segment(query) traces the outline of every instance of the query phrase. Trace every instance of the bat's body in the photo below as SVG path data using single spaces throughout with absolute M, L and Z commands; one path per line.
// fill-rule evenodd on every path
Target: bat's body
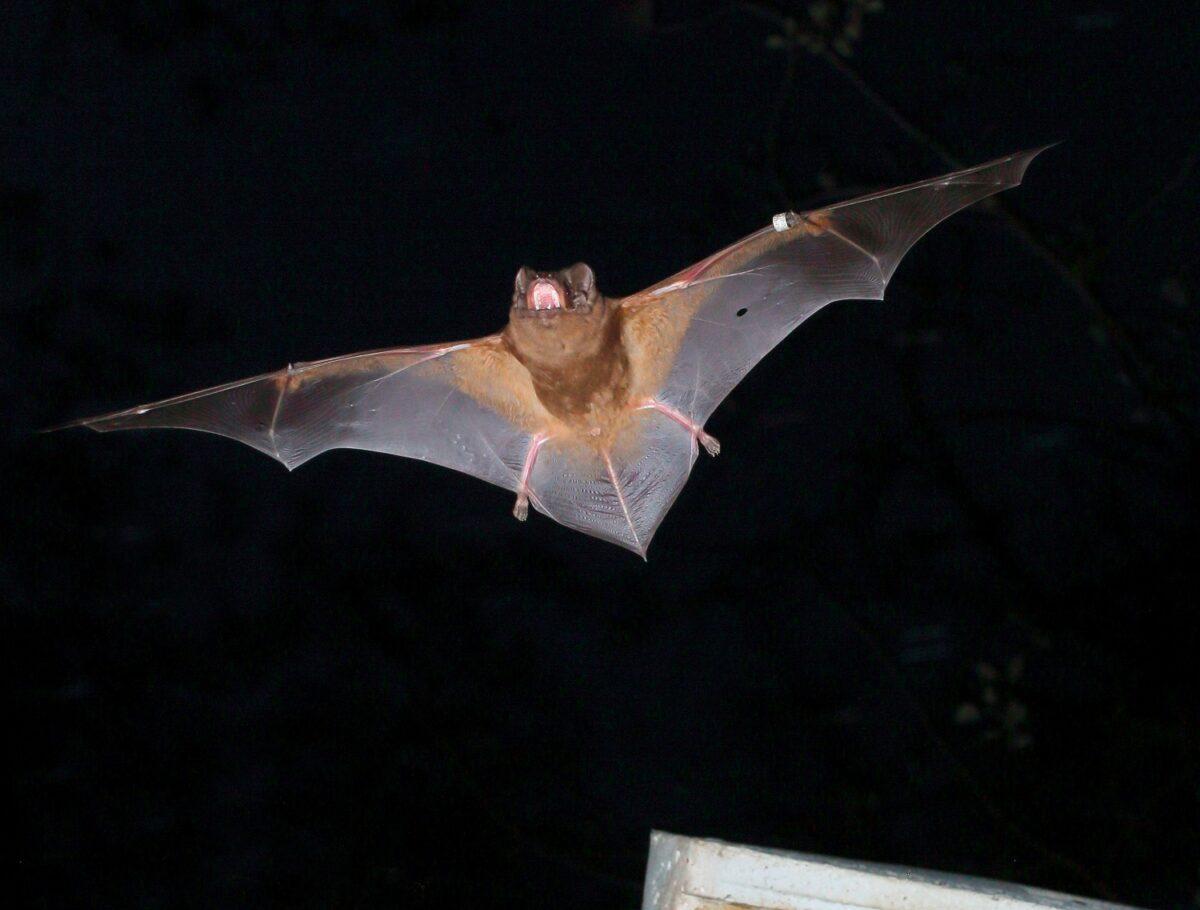
M 77 423 L 98 430 L 155 427 L 189 428 L 227 435 L 261 450 L 292 468 L 330 448 L 362 448 L 432 461 L 479 477 L 516 492 L 515 516 L 525 519 L 528 503 L 561 523 L 644 554 L 654 532 L 685 483 L 701 445 L 714 456 L 720 447 L 703 429 L 708 416 L 754 364 L 806 318 L 834 299 L 880 298 L 897 264 L 913 242 L 938 222 L 975 201 L 1017 184 L 1038 149 L 974 168 L 806 213 L 781 213 L 771 225 L 645 291 L 619 300 L 599 293 L 592 270 L 582 263 L 554 273 L 519 270 L 507 327 L 493 335 L 460 343 L 381 350 L 288 367 L 284 370 Z

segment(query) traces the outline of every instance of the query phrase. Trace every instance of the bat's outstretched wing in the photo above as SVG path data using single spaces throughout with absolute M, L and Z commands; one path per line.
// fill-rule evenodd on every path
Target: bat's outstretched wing
M 380 350 L 290 366 L 282 370 L 71 424 L 101 431 L 146 428 L 180 428 L 210 432 L 241 441 L 282 462 L 289 470 L 332 448 L 351 448 L 382 452 L 436 463 L 516 491 L 533 424 L 541 418 L 526 373 L 493 337 L 448 345 Z
M 1037 148 L 937 178 L 861 197 L 807 213 L 782 213 L 768 226 L 653 287 L 625 300 L 633 329 L 653 338 L 662 349 L 655 368 L 644 369 L 639 379 L 640 389 L 675 409 L 700 426 L 746 373 L 800 323 L 830 302 L 845 299 L 881 299 L 890 278 L 909 247 L 936 224 L 970 204 L 1020 183 L 1028 163 L 1042 150 Z
M 1020 182 L 1028 164 L 1042 149 L 1012 155 L 980 166 L 800 214 L 782 213 L 767 227 L 650 288 L 620 302 L 625 319 L 622 331 L 632 366 L 632 406 L 641 409 L 623 433 L 626 442 L 569 472 L 535 472 L 533 479 L 541 494 L 535 505 L 561 522 L 620 544 L 644 556 L 650 539 L 689 477 L 700 442 L 716 447 L 702 429 L 709 416 L 746 373 L 794 328 L 826 304 L 843 299 L 880 299 L 903 254 L 927 231 L 962 208 Z M 583 488 L 588 497 L 574 495 Z

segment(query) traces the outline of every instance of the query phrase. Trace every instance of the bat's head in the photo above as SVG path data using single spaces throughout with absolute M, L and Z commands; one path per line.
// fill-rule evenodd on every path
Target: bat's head
M 610 342 L 611 307 L 597 289 L 593 270 L 585 264 L 578 263 L 562 270 L 543 272 L 524 267 L 516 274 L 508 334 L 525 359 L 551 368 L 578 358 L 591 358 Z
M 585 263 L 577 263 L 568 268 L 552 272 L 543 272 L 523 267 L 517 273 L 514 284 L 513 313 L 514 318 L 538 318 L 543 324 L 560 317 L 582 316 L 589 315 L 601 302 L 601 297 L 596 288 L 594 272 Z

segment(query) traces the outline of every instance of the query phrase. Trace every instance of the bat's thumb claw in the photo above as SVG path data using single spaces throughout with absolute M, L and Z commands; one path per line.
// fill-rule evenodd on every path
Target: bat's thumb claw
M 702 431 L 698 435 L 698 439 L 710 456 L 716 457 L 720 452 L 721 448 L 719 441 L 714 437 Z

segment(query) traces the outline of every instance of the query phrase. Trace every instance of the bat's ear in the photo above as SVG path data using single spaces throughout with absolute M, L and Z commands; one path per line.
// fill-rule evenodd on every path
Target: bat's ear
M 514 295 L 519 298 L 523 298 L 530 283 L 535 276 L 535 271 L 523 265 L 516 274 L 514 284 Z
M 595 276 L 593 270 L 586 264 L 581 262 L 573 265 L 561 272 L 566 283 L 574 292 L 584 294 L 590 297 L 595 288 Z

